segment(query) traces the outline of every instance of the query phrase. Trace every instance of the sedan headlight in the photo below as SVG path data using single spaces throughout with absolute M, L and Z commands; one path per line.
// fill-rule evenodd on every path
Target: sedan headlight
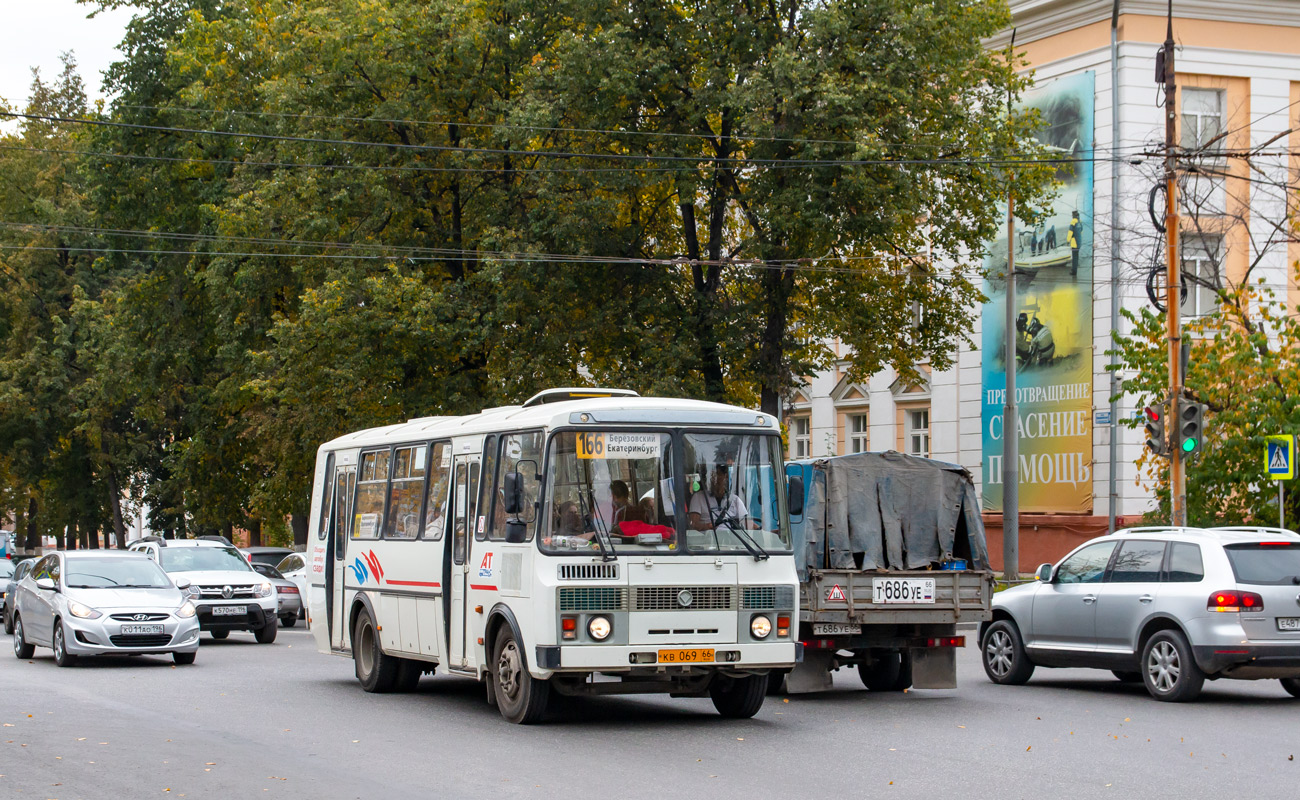
M 272 594 L 273 588 L 271 582 L 265 582 L 254 587 L 254 596 L 261 598 L 268 597 Z
M 772 627 L 771 621 L 767 616 L 761 615 L 757 615 L 751 619 L 751 632 L 754 637 L 758 639 L 766 638 L 770 634 Z
M 101 612 L 75 601 L 70 601 L 68 607 L 69 613 L 75 617 L 87 619 L 96 619 L 102 616 Z
M 588 626 L 589 633 L 593 639 L 601 641 L 607 638 L 613 629 L 609 619 L 603 616 L 597 616 L 590 619 Z
M 177 617 L 182 618 L 190 618 L 194 617 L 196 610 L 195 606 L 187 599 L 175 612 Z

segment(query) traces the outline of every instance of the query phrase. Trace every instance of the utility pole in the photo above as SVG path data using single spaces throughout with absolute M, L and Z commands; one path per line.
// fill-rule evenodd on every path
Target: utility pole
M 1111 25 L 1111 101 L 1112 113 L 1111 136 L 1111 276 L 1110 284 L 1111 300 L 1110 304 L 1112 332 L 1118 332 L 1120 315 L 1119 283 L 1120 271 L 1119 251 L 1120 245 L 1119 227 L 1120 147 L 1120 112 L 1121 108 L 1119 92 L 1117 31 L 1119 12 L 1119 0 L 1114 0 Z M 1117 513 L 1118 499 L 1117 482 L 1119 425 L 1118 420 L 1119 375 L 1118 370 L 1118 347 L 1111 347 L 1109 464 L 1108 475 L 1108 533 L 1114 533 L 1117 527 Z
M 1008 581 L 1019 580 L 1018 567 L 1019 552 L 1018 545 L 1019 521 L 1018 496 L 1019 481 L 1018 456 L 1018 415 L 1016 397 L 1016 290 L 1014 208 L 1014 173 L 1008 172 L 1007 258 L 1005 309 L 1005 359 L 1006 369 L 1003 426 L 1003 566 L 1004 578 Z M 1013 63 L 1015 31 L 1013 27 L 1009 49 L 1008 63 Z M 1008 118 L 1011 112 L 1011 97 L 1008 91 L 1007 103 Z
M 1177 409 L 1179 400 L 1182 396 L 1181 353 L 1181 270 L 1178 247 L 1179 223 L 1177 211 L 1176 105 L 1175 60 L 1172 26 L 1172 0 L 1168 0 L 1167 35 L 1159 59 L 1165 91 L 1164 109 L 1166 117 L 1165 149 L 1166 209 L 1165 225 L 1167 240 L 1167 289 L 1166 308 L 1168 339 L 1168 355 L 1171 408 Z M 1186 495 L 1184 464 L 1177 436 L 1174 436 L 1169 447 L 1171 507 L 1171 525 L 1184 526 L 1187 522 Z

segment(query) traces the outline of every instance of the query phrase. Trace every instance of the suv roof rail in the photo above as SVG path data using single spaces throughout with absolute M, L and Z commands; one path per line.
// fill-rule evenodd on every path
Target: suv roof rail
M 156 535 L 148 535 L 134 540 L 131 544 L 142 542 L 149 542 L 158 544 L 160 546 L 167 546 L 167 542 L 163 537 Z
M 1164 533 L 1188 530 L 1198 530 L 1187 526 L 1141 526 L 1136 527 L 1117 529 L 1114 533 L 1119 534 L 1148 533 Z
M 223 535 L 208 534 L 206 535 L 201 535 L 194 537 L 195 540 L 208 541 L 216 541 L 228 546 L 233 546 L 232 542 Z
M 1292 530 L 1278 527 L 1243 525 L 1237 526 L 1218 526 L 1206 529 L 1212 532 L 1254 533 L 1285 536 L 1293 538 L 1300 538 L 1300 534 Z

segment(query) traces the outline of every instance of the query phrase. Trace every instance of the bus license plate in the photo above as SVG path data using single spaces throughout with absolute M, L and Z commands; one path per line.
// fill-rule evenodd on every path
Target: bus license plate
M 841 635 L 856 635 L 861 633 L 861 625 L 857 624 L 823 623 L 814 623 L 813 628 L 814 635 L 818 636 Z
M 931 578 L 916 579 L 912 578 L 874 578 L 872 583 L 873 593 L 873 603 L 888 604 L 892 603 L 935 604 L 935 580 Z
M 1281 617 L 1276 620 L 1278 629 L 1284 631 L 1300 631 L 1300 617 Z
M 156 625 L 122 625 L 121 630 L 122 635 L 155 635 L 164 633 L 163 625 L 158 624 Z
M 715 649 L 671 649 L 658 651 L 658 663 L 710 663 L 715 661 Z
M 216 606 L 212 607 L 212 616 L 237 616 L 246 614 L 245 607 L 241 606 Z

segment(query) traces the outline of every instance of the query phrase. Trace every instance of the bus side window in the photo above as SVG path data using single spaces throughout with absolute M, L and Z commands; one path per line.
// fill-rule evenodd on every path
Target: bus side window
M 363 454 L 353 517 L 352 538 L 365 539 L 374 539 L 379 537 L 385 507 L 386 491 L 388 486 L 390 453 L 387 449 Z
M 418 533 L 420 508 L 425 482 L 425 466 L 427 453 L 425 445 L 396 448 L 394 456 L 386 519 L 384 527 L 384 538 L 403 539 L 414 539 Z
M 489 435 L 484 444 L 482 467 L 482 491 L 478 505 L 479 515 L 484 518 L 485 525 L 476 529 L 475 538 L 480 541 L 488 538 L 489 532 L 495 529 L 494 515 L 504 518 L 502 506 L 498 499 L 496 490 L 500 485 L 499 479 L 494 482 L 497 474 L 498 439 L 497 435 Z
M 425 517 L 422 538 L 429 540 L 440 540 L 443 536 L 446 528 L 447 504 L 451 481 L 450 466 L 451 458 L 449 445 L 444 442 L 434 444 L 429 470 L 430 474 L 428 496 L 425 506 Z
M 453 562 L 457 564 L 464 564 L 466 556 L 466 522 L 468 510 L 467 494 L 468 492 L 467 465 L 463 462 L 456 464 L 455 474 L 454 509 L 452 535 Z
M 535 532 L 537 512 L 536 506 L 540 491 L 538 474 L 542 460 L 543 437 L 540 431 L 507 436 L 502 439 L 499 476 L 516 471 L 521 472 L 523 489 L 523 508 L 517 517 L 527 523 L 527 540 L 531 540 Z M 496 479 L 498 505 L 489 532 L 489 539 L 500 541 L 505 540 L 507 515 L 501 505 L 500 489 L 503 485 L 502 477 Z M 489 473 L 485 472 L 485 481 Z
M 318 532 L 318 540 L 324 540 L 327 535 L 332 507 L 332 491 L 334 483 L 334 456 L 332 452 L 327 458 L 325 477 L 323 482 L 320 502 Z
M 335 512 L 336 536 L 341 539 L 350 537 L 352 526 L 352 519 L 350 511 L 350 505 L 355 485 L 355 469 L 347 469 L 341 468 L 337 475 L 334 495 L 335 499 Z M 336 553 L 341 557 L 342 547 L 336 547 Z

